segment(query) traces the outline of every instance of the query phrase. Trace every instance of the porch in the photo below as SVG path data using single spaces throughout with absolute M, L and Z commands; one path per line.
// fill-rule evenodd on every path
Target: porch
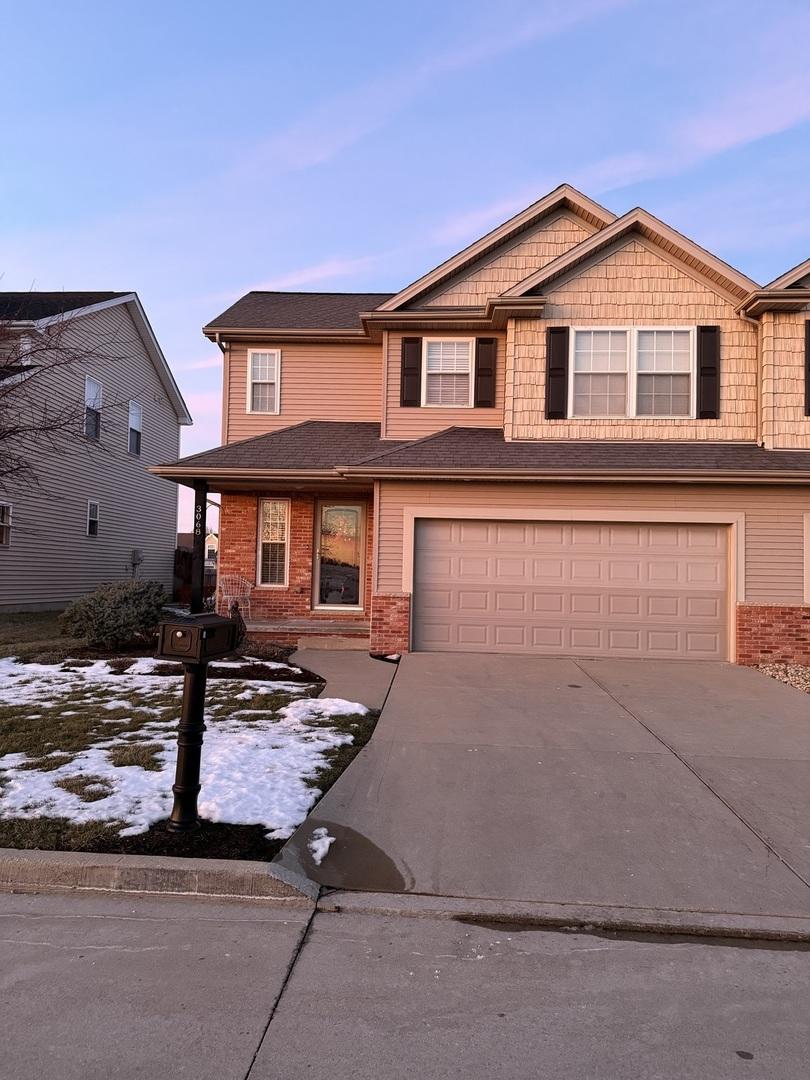
M 245 621 L 250 636 L 260 640 L 265 639 L 281 645 L 293 645 L 300 649 L 310 649 L 369 650 L 370 622 L 364 619 L 320 619 L 310 618 L 288 619 L 251 619 Z

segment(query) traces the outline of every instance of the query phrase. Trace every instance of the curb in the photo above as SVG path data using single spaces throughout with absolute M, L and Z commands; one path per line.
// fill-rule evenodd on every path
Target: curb
M 231 898 L 268 901 L 286 907 L 314 907 L 321 889 L 318 885 L 285 868 L 259 861 L 198 859 L 158 856 L 140 856 L 0 848 L 0 889 L 22 891 L 86 891 Z
M 810 943 L 810 917 L 668 910 L 576 904 L 563 904 L 429 896 L 418 894 L 394 894 L 325 890 L 318 903 L 318 912 L 447 919 L 468 923 L 533 926 L 539 929 L 589 933 L 600 931 L 664 935 Z

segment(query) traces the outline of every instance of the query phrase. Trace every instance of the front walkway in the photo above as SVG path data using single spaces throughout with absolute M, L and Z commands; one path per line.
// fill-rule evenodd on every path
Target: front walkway
M 540 903 L 593 904 L 664 910 L 810 916 L 810 699 L 754 671 L 723 664 L 564 660 L 485 655 L 412 654 L 402 661 L 373 739 L 286 845 L 278 860 L 329 887 Z M 337 840 L 320 866 L 314 865 L 306 844 L 317 826 L 325 826 Z

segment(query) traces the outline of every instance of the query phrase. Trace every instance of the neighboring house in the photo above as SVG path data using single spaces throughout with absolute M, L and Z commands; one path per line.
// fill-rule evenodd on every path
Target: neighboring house
M 376 654 L 412 649 L 754 662 L 810 659 L 810 262 L 764 288 L 640 208 L 618 217 L 566 185 L 549 194 L 397 294 L 248 293 L 204 329 L 224 357 L 223 447 L 154 470 L 162 476 L 222 493 L 219 571 L 240 573 L 253 582 L 251 622 L 270 636 L 291 641 L 319 632 L 355 633 Z
M 42 395 L 42 400 L 76 404 L 76 429 L 72 438 L 37 445 L 30 450 L 37 482 L 0 494 L 0 611 L 56 609 L 103 583 L 136 577 L 161 581 L 171 591 L 177 519 L 177 487 L 147 472 L 148 467 L 179 453 L 179 429 L 192 421 L 136 293 L 35 292 L 0 294 L 0 316 L 6 331 L 43 341 L 48 334 L 58 334 L 59 347 L 73 359 L 64 366 L 55 365 L 29 383 L 25 393 Z
M 204 546 L 206 563 L 216 564 L 218 548 L 218 535 L 214 532 L 210 531 L 206 533 Z M 194 536 L 193 532 L 177 532 L 177 549 L 192 551 L 193 549 Z

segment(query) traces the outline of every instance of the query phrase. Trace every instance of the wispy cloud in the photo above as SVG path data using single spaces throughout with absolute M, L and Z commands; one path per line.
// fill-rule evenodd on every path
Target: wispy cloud
M 366 255 L 366 256 L 343 258 L 337 257 L 286 272 L 264 281 L 250 285 L 248 289 L 263 290 L 275 290 L 294 289 L 302 286 L 316 284 L 352 276 L 375 266 L 384 257 L 379 255 Z

